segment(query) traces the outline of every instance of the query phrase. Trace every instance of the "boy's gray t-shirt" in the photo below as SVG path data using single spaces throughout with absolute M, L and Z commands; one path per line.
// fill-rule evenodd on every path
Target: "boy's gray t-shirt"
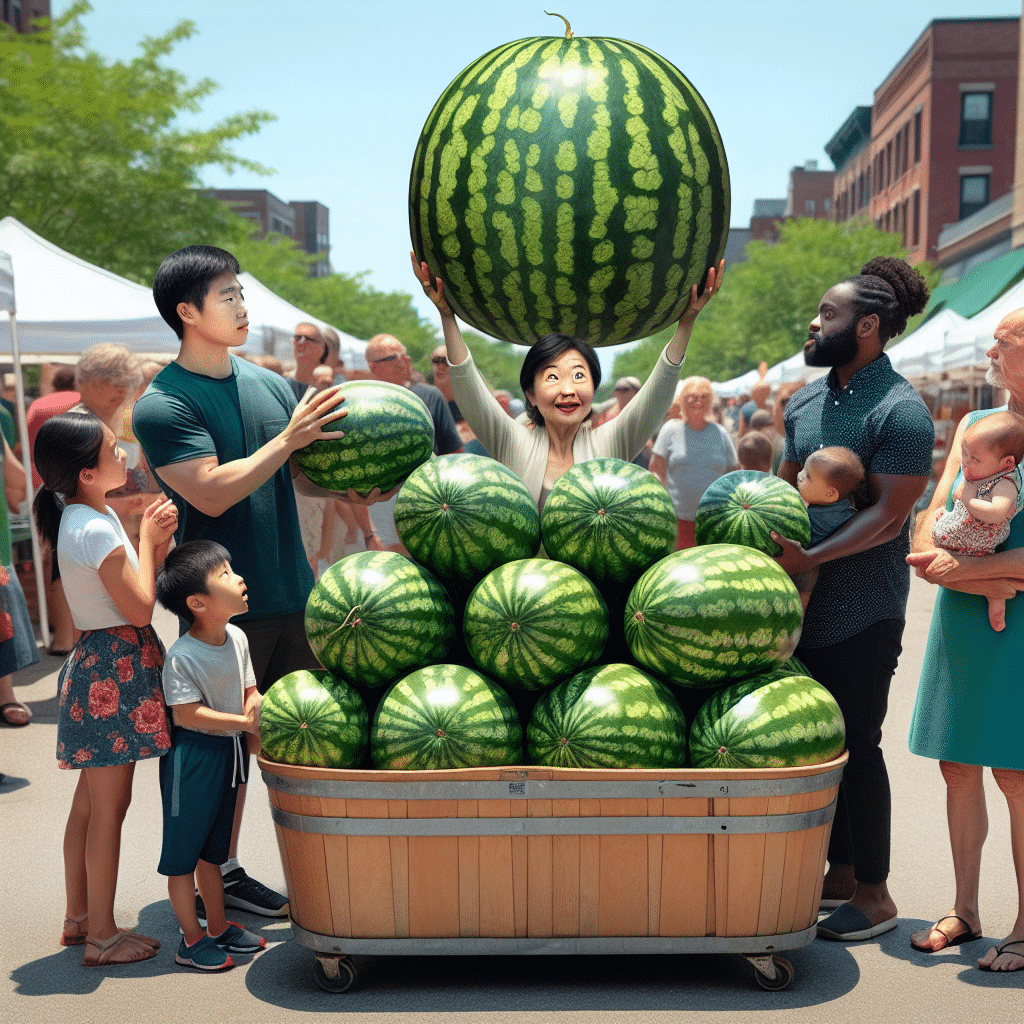
M 161 679 L 167 706 L 200 703 L 218 712 L 241 715 L 244 710 L 244 690 L 256 686 L 246 635 L 238 627 L 228 622 L 226 626 L 227 640 L 220 648 L 195 639 L 187 633 L 179 637 L 167 651 Z M 241 734 L 240 730 L 236 732 L 219 732 L 209 734 L 230 736 Z

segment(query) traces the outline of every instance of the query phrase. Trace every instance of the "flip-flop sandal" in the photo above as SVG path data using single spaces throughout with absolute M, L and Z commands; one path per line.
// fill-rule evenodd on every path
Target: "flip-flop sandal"
M 938 931 L 946 937 L 946 945 L 936 948 L 929 947 L 911 941 L 912 948 L 923 953 L 935 953 L 952 946 L 956 946 L 982 938 L 982 932 L 973 932 L 965 919 L 953 913 L 937 920 L 930 930 Z M 957 921 L 964 925 L 965 930 L 952 938 L 938 926 L 944 921 L 951 919 Z
M 88 918 L 88 913 L 76 919 L 66 918 L 60 941 L 61 945 L 66 947 L 84 945 L 87 940 L 87 928 L 73 935 L 68 935 L 68 927 L 69 923 L 80 930 Z M 156 949 L 162 948 L 159 940 L 125 928 L 119 928 L 119 932 L 129 935 Z
M 1011 940 L 1001 944 L 996 947 L 997 955 L 992 962 L 1005 952 L 1018 957 L 1024 961 L 1024 954 L 1008 948 L 1012 946 L 1019 946 L 1024 947 L 1024 940 Z M 995 973 L 1012 973 L 1024 969 L 1024 963 L 1022 963 L 1021 967 L 1015 968 L 1011 971 L 1005 972 L 994 970 L 992 966 L 988 965 L 983 966 L 979 964 L 979 969 L 983 971 Z
M 106 941 L 87 941 L 85 946 L 86 951 L 82 961 L 82 966 L 91 967 L 117 966 L 145 961 L 156 956 L 156 950 L 129 933 L 120 931 Z M 136 941 L 141 947 L 143 955 L 135 955 L 134 951 L 121 949 L 124 944 Z M 96 955 L 90 956 L 90 949 L 96 950 Z
M 17 701 L 0 704 L 0 718 L 7 727 L 18 728 L 27 726 L 31 720 L 31 714 L 25 705 Z M 28 716 L 25 721 L 21 722 L 12 721 L 8 716 L 7 711 L 12 708 L 16 708 L 22 710 Z

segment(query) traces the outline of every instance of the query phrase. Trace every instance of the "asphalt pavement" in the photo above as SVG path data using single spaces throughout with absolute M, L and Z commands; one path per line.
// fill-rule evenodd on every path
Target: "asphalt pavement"
M 990 831 L 984 864 L 981 910 L 985 939 L 929 956 L 911 950 L 908 935 L 950 909 L 953 878 L 944 819 L 944 789 L 936 763 L 909 754 L 905 740 L 934 596 L 929 585 L 913 580 L 903 656 L 892 689 L 884 744 L 893 786 L 893 862 L 890 886 L 901 914 L 898 929 L 869 942 L 845 945 L 819 940 L 788 954 L 796 971 L 791 987 L 775 993 L 757 987 L 750 965 L 738 955 L 354 957 L 360 980 L 347 993 L 328 995 L 313 982 L 313 953 L 291 940 L 290 924 L 240 913 L 237 919 L 268 939 L 268 949 L 225 974 L 205 975 L 174 965 L 177 928 L 163 879 L 156 874 L 161 825 L 155 759 L 138 765 L 133 800 L 124 828 L 117 905 L 118 923 L 157 937 L 164 943 L 156 958 L 140 964 L 102 970 L 81 967 L 81 948 L 62 948 L 58 942 L 64 911 L 61 838 L 77 774 L 55 767 L 56 676 L 61 664 L 43 652 L 41 664 L 15 678 L 16 695 L 34 711 L 33 723 L 25 729 L 0 728 L 0 770 L 9 777 L 0 787 L 0 860 L 7 865 L 0 913 L 0 1024 L 112 1024 L 224 1024 L 315 1020 L 328 1013 L 342 1013 L 354 1024 L 385 1021 L 433 1022 L 456 1011 L 464 1022 L 630 1024 L 733 1019 L 753 1012 L 766 1021 L 841 1024 L 866 1021 L 916 1024 L 961 1018 L 980 1024 L 1016 1024 L 1024 1014 L 1024 973 L 1003 975 L 979 972 L 974 960 L 1010 929 L 1016 904 L 1006 805 L 989 776 Z M 254 772 L 241 841 L 241 860 L 252 875 L 281 888 L 284 882 L 264 784 Z M 166 644 L 176 636 L 175 624 L 161 612 L 156 625 Z

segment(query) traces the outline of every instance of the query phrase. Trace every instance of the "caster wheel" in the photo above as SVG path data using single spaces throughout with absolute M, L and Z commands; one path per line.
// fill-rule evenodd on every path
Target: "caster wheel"
M 771 962 L 775 970 L 774 978 L 769 977 L 760 969 L 755 967 L 755 979 L 761 988 L 770 991 L 777 991 L 787 988 L 793 980 L 794 972 L 792 964 L 782 956 L 772 956 Z
M 320 988 L 331 993 L 339 993 L 347 991 L 354 983 L 356 979 L 356 971 L 350 960 L 346 957 L 317 957 L 313 966 L 314 979 Z

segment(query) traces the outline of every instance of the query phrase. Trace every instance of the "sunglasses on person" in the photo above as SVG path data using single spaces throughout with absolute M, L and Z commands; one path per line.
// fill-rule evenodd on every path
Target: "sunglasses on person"
M 327 345 L 318 337 L 300 333 L 293 334 L 293 342 L 298 342 L 304 340 L 316 344 L 320 344 Z
M 447 358 L 444 356 L 431 357 L 431 363 L 434 365 L 445 365 L 447 362 Z

